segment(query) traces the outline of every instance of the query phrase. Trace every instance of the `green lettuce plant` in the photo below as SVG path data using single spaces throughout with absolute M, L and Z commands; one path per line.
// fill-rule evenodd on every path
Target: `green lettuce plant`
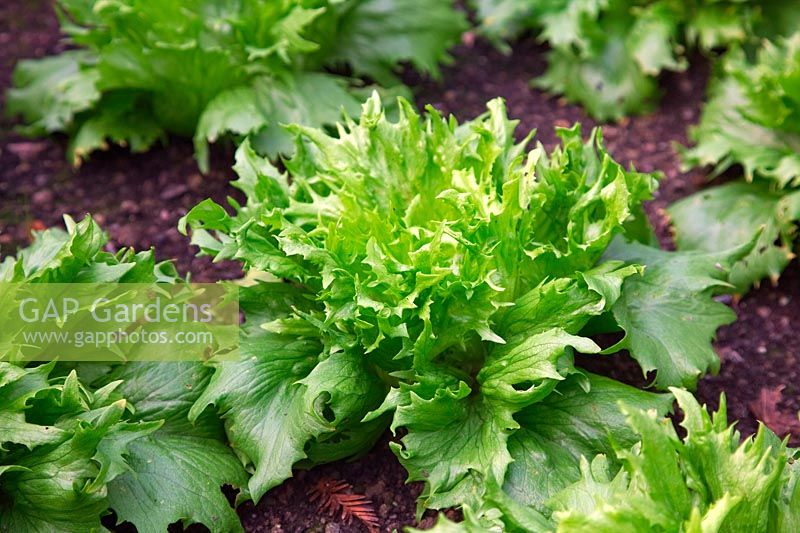
M 735 166 L 743 171 L 744 179 L 704 190 L 674 204 L 669 209 L 675 231 L 676 243 L 680 249 L 709 251 L 724 249 L 732 243 L 746 241 L 759 234 L 757 248 L 734 267 L 732 279 L 742 293 L 765 277 L 775 282 L 794 255 L 792 251 L 796 222 L 800 216 L 800 48 L 800 33 L 792 37 L 772 42 L 766 41 L 752 58 L 739 48 L 727 54 L 711 84 L 709 101 L 704 109 L 700 124 L 690 132 L 695 146 L 684 151 L 686 166 L 712 165 L 715 176 Z
M 208 143 L 229 132 L 235 135 L 253 134 L 256 148 L 272 156 L 292 146 L 280 125 L 295 122 L 318 126 L 335 122 L 342 108 L 357 113 L 363 88 L 357 77 L 365 77 L 394 92 L 405 90 L 395 74 L 402 61 L 436 77 L 439 62 L 447 59 L 446 51 L 465 28 L 464 17 L 446 0 L 228 0 L 100 1 L 58 0 L 62 29 L 77 48 L 56 56 L 19 62 L 14 75 L 14 88 L 8 92 L 7 112 L 24 117 L 24 133 L 37 136 L 64 131 L 70 136 L 69 155 L 76 162 L 111 141 L 141 152 L 169 134 L 193 137 L 201 169 L 208 168 Z
M 199 413 L 191 424 L 187 413 L 210 379 L 210 370 L 198 362 L 106 364 L 94 363 L 56 363 L 20 365 L 0 359 L 0 533 L 88 532 L 104 530 L 100 520 L 113 509 L 118 522 L 130 522 L 142 533 L 163 533 L 173 522 L 202 523 L 215 532 L 242 531 L 239 519 L 222 492 L 221 485 L 246 486 L 247 475 L 233 451 L 228 447 L 221 422 L 213 412 Z M 52 228 L 38 234 L 33 245 L 0 263 L 0 282 L 25 283 L 180 283 L 171 263 L 157 263 L 152 252 L 121 251 L 113 254 L 103 250 L 108 238 L 89 217 L 77 224 L 67 217 L 67 232 Z
M 728 425 L 724 395 L 718 411 L 711 414 L 686 391 L 672 389 L 683 412 L 683 436 L 679 436 L 669 419 L 660 419 L 655 412 L 621 404 L 628 426 L 639 438 L 633 447 L 618 446 L 612 455 L 619 463 L 618 467 L 605 455 L 581 459 L 581 479 L 548 500 L 546 515 L 521 505 L 495 487 L 479 509 L 465 509 L 465 522 L 456 524 L 443 517 L 432 531 L 439 533 L 487 533 L 492 532 L 559 533 L 637 531 L 793 533 L 800 525 L 800 472 L 797 461 L 798 451 L 789 449 L 766 427 L 760 426 L 757 434 L 742 441 L 732 425 Z
M 796 6 L 790 2 L 753 0 L 548 0 L 473 0 L 481 25 L 481 31 L 500 45 L 527 30 L 533 30 L 540 40 L 550 46 L 547 71 L 533 82 L 536 86 L 563 95 L 569 100 L 583 105 L 591 116 L 599 120 L 617 120 L 629 115 L 647 112 L 653 108 L 659 97 L 658 77 L 661 72 L 685 70 L 692 51 L 698 50 L 706 54 L 738 44 L 751 43 L 759 37 L 774 36 L 794 29 L 799 21 Z
M 599 130 L 584 141 L 579 127 L 558 130 L 562 145 L 548 154 L 540 144 L 528 152 L 532 133 L 519 142 L 501 99 L 490 102 L 486 114 L 462 125 L 430 108 L 423 117 L 401 98 L 398 120 L 389 120 L 377 94 L 365 103 L 358 123 L 346 117 L 335 135 L 309 127 L 291 126 L 297 148 L 282 172 L 244 142 L 237 155 L 238 187 L 248 199 L 243 206 L 231 200 L 232 213 L 209 199 L 192 209 L 180 223 L 205 254 L 242 263 L 254 283 L 241 291 L 246 320 L 240 363 L 212 363 L 216 373 L 189 416 L 215 405 L 225 422 L 229 440 L 252 472 L 248 490 L 255 500 L 291 475 L 292 469 L 364 453 L 387 426 L 404 436 L 391 446 L 413 480 L 425 481 L 419 509 L 446 507 L 480 501 L 487 482 L 507 486 L 522 502 L 537 506 L 580 476 L 580 457 L 611 450 L 612 442 L 631 444 L 636 440 L 615 406 L 620 397 L 663 414 L 670 406 L 670 397 L 644 392 L 577 368 L 573 353 L 611 354 L 627 348 L 660 389 L 673 385 L 693 386 L 701 375 L 719 366 L 710 342 L 717 327 L 735 317 L 712 296 L 730 290 L 725 267 L 750 250 L 748 246 L 718 254 L 664 252 L 655 247 L 642 207 L 656 186 L 655 177 L 622 168 L 605 152 Z M 589 332 L 622 332 L 622 341 L 604 351 L 587 336 Z

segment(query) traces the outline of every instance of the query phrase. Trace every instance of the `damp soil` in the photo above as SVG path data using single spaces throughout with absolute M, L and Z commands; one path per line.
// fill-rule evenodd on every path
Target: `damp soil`
M 239 266 L 196 257 L 186 238 L 176 231 L 177 220 L 192 206 L 209 196 L 219 202 L 239 193 L 229 186 L 233 150 L 230 145 L 214 146 L 210 174 L 198 174 L 189 140 L 174 138 L 145 154 L 131 154 L 119 147 L 94 155 L 78 169 L 65 160 L 65 138 L 27 139 L 17 135 L 9 118 L 0 121 L 0 252 L 6 255 L 29 243 L 32 229 L 61 226 L 63 214 L 79 217 L 92 214 L 110 234 L 109 249 L 155 247 L 159 258 L 175 260 L 179 269 L 200 282 L 241 276 Z M 795 339 L 800 327 L 800 265 L 793 261 L 776 286 L 765 285 L 730 303 L 739 321 L 720 329 L 715 346 L 723 362 L 719 375 L 701 380 L 697 391 L 702 400 L 716 407 L 720 393 L 726 393 L 730 419 L 739 419 L 739 429 L 746 435 L 756 431 L 760 418 L 781 434 L 797 428 L 797 413 L 800 407 L 800 347 Z M 453 61 L 437 82 L 409 73 L 404 77 L 414 88 L 418 104 L 430 104 L 465 121 L 484 111 L 486 101 L 497 96 L 506 98 L 511 116 L 520 119 L 519 133 L 537 128 L 537 139 L 550 148 L 556 143 L 554 128 L 581 122 L 587 130 L 596 124 L 578 107 L 530 88 L 529 80 L 545 70 L 546 51 L 529 37 L 514 44 L 511 55 L 503 55 L 481 40 L 469 37 L 453 51 Z M 354 461 L 334 463 L 296 476 L 266 495 L 258 505 L 245 504 L 238 510 L 247 532 L 366 532 L 362 525 L 325 514 L 309 497 L 315 485 L 327 479 L 349 483 L 352 492 L 371 499 L 383 532 L 415 522 L 415 500 L 421 489 L 419 484 L 405 484 L 405 473 L 389 449 L 389 434 L 368 454 Z M 608 149 L 616 159 L 639 170 L 664 172 L 661 187 L 647 209 L 664 247 L 671 247 L 668 221 L 662 210 L 670 203 L 708 185 L 703 171 L 682 172 L 674 145 L 687 143 L 687 127 L 697 122 L 709 71 L 706 60 L 697 57 L 687 72 L 662 76 L 663 99 L 652 113 L 602 127 Z M 9 86 L 13 67 L 17 60 L 56 53 L 66 48 L 49 0 L 6 0 L 0 3 L 0 93 Z M 638 385 L 648 384 L 629 358 L 581 359 L 592 369 Z M 429 512 L 418 525 L 430 527 L 435 518 Z

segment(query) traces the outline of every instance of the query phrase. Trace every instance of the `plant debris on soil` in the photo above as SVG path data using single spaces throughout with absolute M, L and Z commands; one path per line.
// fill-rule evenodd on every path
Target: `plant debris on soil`
M 31 230 L 61 225 L 63 213 L 78 217 L 90 212 L 110 234 L 112 247 L 156 248 L 159 259 L 175 259 L 180 270 L 199 282 L 240 277 L 239 265 L 229 263 L 213 264 L 206 258 L 196 258 L 187 238 L 177 233 L 177 221 L 194 205 L 209 196 L 219 202 L 239 193 L 229 185 L 233 152 L 231 145 L 214 146 L 211 171 L 206 177 L 198 174 L 190 140 L 170 138 L 169 145 L 136 155 L 118 147 L 95 155 L 78 169 L 66 160 L 64 138 L 26 139 L 15 133 L 7 117 L 0 128 L 0 250 L 6 255 L 29 243 Z M 800 444 L 800 350 L 795 333 L 800 330 L 800 267 L 795 260 L 774 287 L 766 283 L 732 304 L 739 321 L 720 330 L 715 345 L 723 363 L 720 374 L 700 381 L 698 397 L 716 409 L 720 392 L 727 395 L 729 416 L 745 436 L 756 431 L 759 419 L 780 435 L 792 434 L 792 444 Z M 431 527 L 436 517 L 428 512 L 420 522 L 415 522 L 415 501 L 422 487 L 418 484 L 405 485 L 406 473 L 388 448 L 389 434 L 370 453 L 352 462 L 340 462 L 303 472 L 267 494 L 258 505 L 245 504 L 238 510 L 247 532 L 325 532 L 388 531 L 410 524 Z M 515 44 L 513 54 L 505 56 L 470 33 L 453 53 L 455 62 L 445 69 L 442 82 L 433 82 L 408 72 L 404 81 L 417 88 L 416 101 L 421 106 L 428 103 L 465 121 L 484 111 L 486 101 L 499 95 L 507 99 L 510 116 L 521 120 L 520 132 L 538 128 L 537 138 L 549 148 L 555 144 L 554 128 L 582 122 L 586 133 L 595 123 L 579 108 L 530 87 L 529 81 L 545 69 L 545 49 L 529 38 Z M 663 246 L 671 247 L 668 221 L 662 210 L 670 203 L 708 185 L 703 171 L 682 172 L 674 145 L 687 143 L 687 125 L 697 123 L 710 68 L 700 56 L 686 72 L 662 76 L 663 98 L 656 112 L 602 127 L 607 147 L 616 159 L 641 171 L 662 171 L 664 175 L 659 192 L 647 208 Z M 50 1 L 5 0 L 0 6 L 0 92 L 7 90 L 16 60 L 54 54 L 66 48 Z M 363 498 L 376 521 L 355 519 L 321 500 L 308 495 L 326 481 L 340 487 L 340 491 Z M 637 367 L 613 362 L 618 358 L 591 361 L 592 369 L 634 384 L 647 384 Z
M 342 519 L 349 523 L 358 520 L 372 532 L 377 531 L 380 523 L 371 501 L 364 496 L 352 493 L 352 486 L 344 482 L 326 478 L 320 478 L 308 493 L 311 502 L 317 503 L 322 510 L 327 511 L 329 515 L 334 516 L 340 514 Z

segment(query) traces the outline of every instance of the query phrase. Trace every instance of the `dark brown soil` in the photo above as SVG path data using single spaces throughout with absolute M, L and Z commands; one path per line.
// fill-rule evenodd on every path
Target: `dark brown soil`
M 175 229 L 177 221 L 192 205 L 209 196 L 219 201 L 237 192 L 230 188 L 232 151 L 229 147 L 215 147 L 211 173 L 201 179 L 193 162 L 191 142 L 177 139 L 144 155 L 132 155 L 119 148 L 97 155 L 77 170 L 65 161 L 65 139 L 28 140 L 16 135 L 6 120 L 0 130 L 0 245 L 5 254 L 28 242 L 31 227 L 58 226 L 64 213 L 79 217 L 91 212 L 111 234 L 111 248 L 127 246 L 143 249 L 155 246 L 161 259 L 175 258 L 180 269 L 200 281 L 234 277 L 241 273 L 234 264 L 213 265 L 209 260 L 195 258 L 186 241 Z M 724 362 L 720 375 L 702 380 L 698 393 L 703 400 L 715 406 L 720 392 L 727 393 L 730 416 L 746 435 L 757 429 L 756 416 L 769 421 L 777 432 L 787 431 L 800 408 L 800 349 L 794 339 L 800 328 L 800 268 L 795 261 L 787 270 L 777 287 L 763 286 L 732 305 L 740 320 L 720 331 L 716 346 Z M 521 131 L 538 128 L 538 138 L 550 147 L 555 143 L 554 128 L 581 121 L 587 129 L 594 124 L 579 108 L 529 88 L 528 81 L 545 69 L 544 49 L 527 39 L 515 44 L 513 55 L 503 56 L 479 39 L 474 45 L 461 45 L 454 53 L 455 61 L 438 84 L 410 74 L 407 81 L 417 86 L 417 103 L 430 103 L 465 120 L 483 111 L 486 100 L 498 96 L 506 97 L 512 117 L 521 118 Z M 415 500 L 420 487 L 404 485 L 405 473 L 388 448 L 386 438 L 368 455 L 352 463 L 337 463 L 298 475 L 267 495 L 259 505 L 245 504 L 239 511 L 247 531 L 318 531 L 333 532 L 366 531 L 364 527 L 324 515 L 309 499 L 308 492 L 320 479 L 328 478 L 351 483 L 353 492 L 370 497 L 380 518 L 382 532 L 414 522 Z M 665 177 L 658 195 L 647 207 L 664 245 L 669 246 L 668 224 L 662 210 L 667 204 L 704 186 L 703 172 L 682 173 L 672 143 L 686 143 L 686 126 L 697 121 L 708 72 L 707 62 L 698 57 L 687 72 L 663 76 L 664 97 L 656 113 L 603 127 L 608 148 L 617 159 L 644 171 L 663 170 Z M 0 4 L 0 91 L 8 87 L 12 68 L 17 59 L 47 55 L 63 49 L 50 1 L 6 0 Z M 618 363 L 604 371 L 630 382 L 643 382 L 634 365 Z M 421 525 L 428 526 L 434 518 L 428 516 Z

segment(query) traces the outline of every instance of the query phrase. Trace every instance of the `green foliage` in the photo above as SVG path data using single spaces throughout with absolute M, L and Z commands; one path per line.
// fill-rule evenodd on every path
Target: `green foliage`
M 482 31 L 499 44 L 531 28 L 550 47 L 548 71 L 534 84 L 583 105 L 591 115 L 600 120 L 616 119 L 650 110 L 657 101 L 659 95 L 657 76 L 664 70 L 678 71 L 685 69 L 690 52 L 697 49 L 705 53 L 732 45 L 750 43 L 759 37 L 774 36 L 794 29 L 799 18 L 796 2 L 747 0 L 583 0 L 472 0 L 478 11 Z
M 159 423 L 129 423 L 121 420 L 127 406 L 124 400 L 110 401 L 108 389 L 99 398 L 83 389 L 74 371 L 61 379 L 49 379 L 53 364 L 31 369 L 23 369 L 7 363 L 0 363 L 0 406 L 0 424 L 3 430 L 0 439 L 0 474 L 2 481 L 0 504 L 0 532 L 42 532 L 49 531 L 80 532 L 101 530 L 100 519 L 108 507 L 105 491 L 106 484 L 125 469 L 123 454 L 127 452 L 126 441 L 142 437 L 158 429 Z
M 387 425 L 405 435 L 392 447 L 412 479 L 425 481 L 419 510 L 480 502 L 487 482 L 507 484 L 528 503 L 542 503 L 556 490 L 579 479 L 579 457 L 610 450 L 611 440 L 631 444 L 634 438 L 615 410 L 619 397 L 663 413 L 669 406 L 663 397 L 585 373 L 574 366 L 573 352 L 598 353 L 601 349 L 583 334 L 590 322 L 626 330 L 626 344 L 646 370 L 657 370 L 656 386 L 690 385 L 717 363 L 708 343 L 716 327 L 731 320 L 731 313 L 711 297 L 727 289 L 724 266 L 749 249 L 714 255 L 666 253 L 624 239 L 649 236 L 642 208 L 656 184 L 654 177 L 622 168 L 606 153 L 598 130 L 584 143 L 579 127 L 558 130 L 563 145 L 548 153 L 539 145 L 527 152 L 530 136 L 519 142 L 501 99 L 488 103 L 488 113 L 462 125 L 430 108 L 422 118 L 401 98 L 397 121 L 388 119 L 377 94 L 364 104 L 360 122 L 346 121 L 334 136 L 317 129 L 292 125 L 297 149 L 282 173 L 244 142 L 237 155 L 238 188 L 248 197 L 245 206 L 232 201 L 233 214 L 208 199 L 192 209 L 180 223 L 206 255 L 241 261 L 253 278 L 264 280 L 242 290 L 246 319 L 241 362 L 215 364 L 215 376 L 194 409 L 199 412 L 214 403 L 224 419 L 229 438 L 254 474 L 248 488 L 255 499 L 291 475 L 291 469 L 358 454 L 367 449 Z M 680 321 L 653 328 L 661 313 L 677 315 Z M 648 316 L 645 322 L 629 319 L 636 312 Z M 677 272 L 687 270 L 694 274 L 686 281 Z
M 796 451 L 789 449 L 771 432 L 762 425 L 757 434 L 741 442 L 739 433 L 728 425 L 724 397 L 718 412 L 710 414 L 687 391 L 672 389 L 683 412 L 684 437 L 679 437 L 670 420 L 658 417 L 656 412 L 633 407 L 621 402 L 627 425 L 639 437 L 633 446 L 617 445 L 612 455 L 598 455 L 592 460 L 581 458 L 581 478 L 548 500 L 544 513 L 520 505 L 503 492 L 493 489 L 478 511 L 468 509 L 463 523 L 457 525 L 442 518 L 433 531 L 479 533 L 496 531 L 521 532 L 603 532 L 632 531 L 721 532 L 764 532 L 787 533 L 795 530 L 800 518 L 797 484 L 800 476 L 795 459 Z
M 446 52 L 466 26 L 463 16 L 446 0 L 228 0 L 221 2 L 205 0 L 166 0 L 155 3 L 142 0 L 101 1 L 59 0 L 62 29 L 81 50 L 71 50 L 56 57 L 20 62 L 14 76 L 14 88 L 8 93 L 8 112 L 24 116 L 26 134 L 38 135 L 65 130 L 71 138 L 70 155 L 76 162 L 110 142 L 128 146 L 134 151 L 144 151 L 168 133 L 194 137 L 200 167 L 207 168 L 208 143 L 229 132 L 237 135 L 256 134 L 258 150 L 273 156 L 286 148 L 288 138 L 279 125 L 290 122 L 320 126 L 335 122 L 342 111 L 357 112 L 363 89 L 356 79 L 329 73 L 327 69 L 346 69 L 396 91 L 404 90 L 395 74 L 401 61 L 436 76 L 439 62 L 447 59 Z
M 741 165 L 749 182 L 758 177 L 769 180 L 780 189 L 800 185 L 800 32 L 792 37 L 774 42 L 766 41 L 751 61 L 741 48 L 729 52 L 720 66 L 711 87 L 709 101 L 704 109 L 700 124 L 691 131 L 691 138 L 698 144 L 684 153 L 686 164 L 694 166 L 714 165 L 717 174 L 734 165 Z
M 733 288 L 728 282 L 731 270 L 753 247 L 752 241 L 727 242 L 711 253 L 697 252 L 673 253 L 636 243 L 614 242 L 608 251 L 608 257 L 646 265 L 645 275 L 626 280 L 623 293 L 611 311 L 626 335 L 621 341 L 606 351 L 612 352 L 626 348 L 645 372 L 656 371 L 655 383 L 660 389 L 676 384 L 694 389 L 698 379 L 711 370 L 716 373 L 719 368 L 719 360 L 711 344 L 718 327 L 734 322 L 736 314 L 725 305 L 711 298 L 718 293 L 729 292 Z
M 766 41 L 752 60 L 741 48 L 728 52 L 710 87 L 710 99 L 703 112 L 700 124 L 690 132 L 696 146 L 684 151 L 685 163 L 692 166 L 713 165 L 715 175 L 737 165 L 743 169 L 746 182 L 731 183 L 700 192 L 673 205 L 670 209 L 679 249 L 714 251 L 722 249 L 734 242 L 741 242 L 758 238 L 758 244 L 751 254 L 734 267 L 732 281 L 742 293 L 767 276 L 775 282 L 793 255 L 791 251 L 796 222 L 800 216 L 800 197 L 797 190 L 800 185 L 800 57 L 800 32 L 792 37 L 774 43 Z
M 103 531 L 100 520 L 112 508 L 120 521 L 131 521 L 141 533 L 162 533 L 172 522 L 203 523 L 215 532 L 241 531 L 238 517 L 220 490 L 221 485 L 245 486 L 246 473 L 226 441 L 223 426 L 213 412 L 200 413 L 191 424 L 187 413 L 206 385 L 212 372 L 200 363 L 134 363 L 119 365 L 51 363 L 25 367 L 0 361 L 0 529 L 3 533 Z M 126 249 L 114 254 L 102 251 L 108 239 L 89 216 L 78 224 L 66 217 L 67 232 L 53 228 L 37 234 L 34 244 L 0 264 L 0 281 L 22 283 L 143 283 L 180 281 L 171 263 L 156 263 L 152 251 L 137 254 Z
M 679 249 L 718 252 L 736 244 L 757 238 L 757 243 L 753 251 L 733 266 L 730 279 L 740 293 L 744 293 L 754 284 L 767 277 L 776 283 L 782 271 L 794 256 L 792 249 L 795 232 L 795 222 L 800 216 L 800 192 L 776 191 L 763 179 L 752 183 L 742 182 L 733 182 L 697 193 L 673 204 L 668 210 L 675 230 L 675 241 Z

